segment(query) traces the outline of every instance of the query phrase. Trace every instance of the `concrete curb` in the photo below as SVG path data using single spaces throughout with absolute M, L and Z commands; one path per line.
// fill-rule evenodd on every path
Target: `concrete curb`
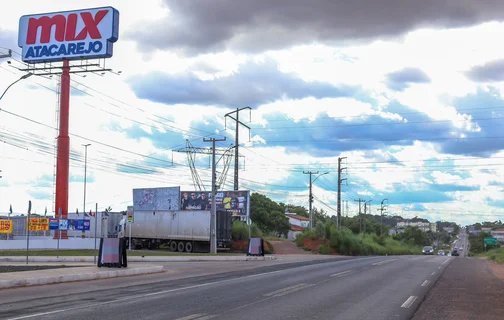
M 6 280 L 0 280 L 0 289 L 42 285 L 61 283 L 66 282 L 85 281 L 110 278 L 132 276 L 136 275 L 158 273 L 163 272 L 163 266 L 154 266 L 150 267 L 144 267 L 127 269 L 123 269 L 102 271 L 98 271 L 90 273 L 74 274 L 70 274 L 37 278 L 26 278 Z
M 129 262 L 187 262 L 230 261 L 255 261 L 276 260 L 277 256 L 266 256 L 262 257 L 250 256 L 148 256 L 144 257 L 138 256 L 131 256 L 127 258 Z M 94 257 L 53 257 L 35 256 L 27 258 L 29 262 L 94 262 Z M 25 262 L 27 257 L 0 257 L 0 262 Z

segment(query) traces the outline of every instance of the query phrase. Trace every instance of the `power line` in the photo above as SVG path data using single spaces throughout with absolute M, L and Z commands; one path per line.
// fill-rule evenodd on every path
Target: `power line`
M 392 122 L 392 121 L 380 123 L 367 123 L 345 124 L 318 125 L 302 126 L 294 126 L 272 127 L 252 127 L 256 131 L 286 130 L 295 130 L 328 128 L 347 127 L 362 127 L 381 126 L 404 125 L 426 124 L 445 123 L 459 122 L 480 121 L 485 121 L 500 120 L 504 119 L 504 117 L 489 117 L 485 118 L 476 118 L 459 120 L 455 119 L 445 120 L 431 120 L 419 121 L 397 122 Z M 263 134 L 260 136 L 266 136 L 271 134 Z

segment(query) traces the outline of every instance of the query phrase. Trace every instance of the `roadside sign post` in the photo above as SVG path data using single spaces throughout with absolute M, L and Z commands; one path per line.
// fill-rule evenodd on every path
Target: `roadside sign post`
M 95 221 L 94 234 L 94 264 L 96 264 L 97 254 L 97 227 L 98 209 L 98 205 L 96 202 L 95 207 Z M 103 220 L 102 218 L 102 222 L 103 224 Z M 103 219 L 103 216 L 102 217 Z
M 128 206 L 127 209 L 127 221 L 129 225 L 129 239 L 128 243 L 129 247 L 129 251 L 131 251 L 131 249 L 132 225 L 134 221 L 134 207 L 132 206 Z
M 494 238 L 486 237 L 488 238 L 484 238 L 484 243 L 485 251 L 487 250 L 487 246 L 488 244 L 493 245 L 497 245 L 497 240 L 498 239 Z
M 29 244 L 30 226 L 30 222 L 31 206 L 31 199 L 29 202 L 28 208 L 27 223 L 27 239 L 26 256 L 26 264 L 28 264 L 29 250 Z
M 62 217 L 62 210 L 60 207 L 58 210 L 58 228 L 57 233 L 58 231 L 57 246 L 57 258 L 59 258 L 59 251 L 60 245 L 61 231 L 59 227 L 60 226 L 60 222 Z

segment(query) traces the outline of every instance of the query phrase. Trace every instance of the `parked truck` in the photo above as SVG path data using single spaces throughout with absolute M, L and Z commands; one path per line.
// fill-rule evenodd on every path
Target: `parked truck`
M 200 211 L 184 210 L 182 211 L 136 211 L 134 214 L 134 223 L 129 223 L 126 216 L 120 222 L 118 236 L 126 238 L 129 246 L 130 232 L 131 227 L 131 247 L 135 249 L 157 249 L 162 245 L 167 246 L 171 251 L 186 252 L 210 252 L 210 221 L 211 215 L 210 211 Z M 217 248 L 230 248 L 232 240 L 232 218 L 231 213 L 223 212 L 217 212 Z

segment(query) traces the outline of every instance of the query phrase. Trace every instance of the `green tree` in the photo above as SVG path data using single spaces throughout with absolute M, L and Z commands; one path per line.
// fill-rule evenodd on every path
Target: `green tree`
M 277 234 L 286 235 L 290 229 L 290 225 L 288 217 L 284 213 L 282 206 L 264 195 L 256 193 L 251 194 L 251 219 L 263 232 L 269 234 L 273 233 Z
M 309 217 L 309 211 L 303 206 L 297 206 L 289 205 L 285 205 L 285 208 L 291 213 L 301 216 L 305 217 Z
M 411 245 L 422 246 L 430 245 L 431 241 L 428 236 L 426 232 L 424 232 L 417 227 L 407 227 L 404 232 L 397 235 L 394 238 L 403 242 L 407 243 Z

